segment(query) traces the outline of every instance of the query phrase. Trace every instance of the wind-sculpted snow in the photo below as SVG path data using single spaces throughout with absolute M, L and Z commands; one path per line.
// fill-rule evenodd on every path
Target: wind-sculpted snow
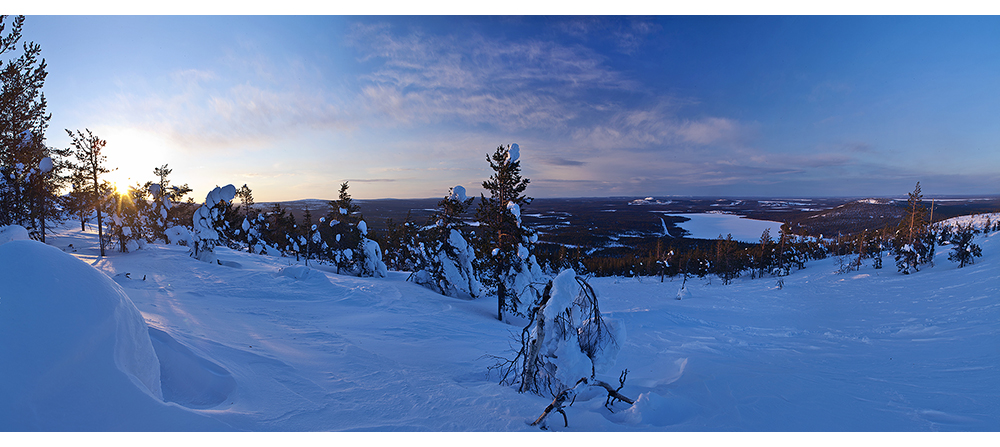
M 4 359 L 0 365 L 0 428 L 8 430 L 159 430 L 348 431 L 526 431 L 552 398 L 516 392 L 516 388 L 501 386 L 485 355 L 509 356 L 526 321 L 498 322 L 495 299 L 466 300 L 443 296 L 406 280 L 408 272 L 390 272 L 386 278 L 357 278 L 310 265 L 306 278 L 322 275 L 327 281 L 297 278 L 296 260 L 217 249 L 219 260 L 242 264 L 241 270 L 191 259 L 183 247 L 154 244 L 139 252 L 96 258 L 96 236 L 69 225 L 48 241 L 63 250 L 73 243 L 75 254 L 118 281 L 120 289 L 105 276 L 102 287 L 125 291 L 147 321 L 160 364 L 164 403 L 143 390 L 116 367 L 106 338 L 100 364 L 85 360 L 83 369 L 30 375 L 46 385 L 40 393 L 22 393 Z M 569 427 L 556 414 L 547 426 L 560 431 L 1000 431 L 1000 325 L 1000 233 L 976 236 L 984 256 L 961 270 L 940 249 L 933 265 L 907 276 L 890 269 L 874 270 L 868 260 L 859 271 L 838 275 L 836 259 L 816 261 L 784 278 L 736 279 L 729 287 L 712 278 L 688 278 L 683 300 L 676 300 L 681 279 L 591 278 L 604 316 L 628 332 L 612 366 L 596 378 L 616 386 L 622 368 L 630 370 L 621 393 L 635 400 L 634 406 L 619 401 L 606 408 L 604 396 L 582 396 L 566 410 Z M 10 309 L 10 281 L 19 281 L 38 301 L 60 283 L 73 297 L 97 287 L 79 282 L 70 270 L 32 264 L 19 254 L 16 262 L 6 258 L 0 271 L 0 319 Z M 51 324 L 62 309 L 58 305 L 36 310 L 41 330 L 28 334 L 20 322 L 0 347 L 0 353 L 20 352 L 26 369 L 54 355 L 40 343 L 51 338 L 94 339 L 55 329 L 81 326 Z M 12 244 L 41 244 L 17 240 L 0 246 L 0 255 Z
M 182 424 L 191 424 L 192 429 L 208 429 L 220 425 L 163 404 L 160 377 L 160 364 L 152 346 L 143 318 L 126 294 L 109 278 L 85 263 L 55 248 L 31 240 L 19 240 L 0 245 L 0 390 L 0 430 L 168 430 Z

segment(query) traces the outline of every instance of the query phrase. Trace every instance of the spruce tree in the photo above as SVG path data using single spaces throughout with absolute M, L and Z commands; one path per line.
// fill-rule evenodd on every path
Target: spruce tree
M 225 234 L 228 230 L 228 222 L 225 218 L 225 210 L 229 208 L 232 200 L 235 196 L 236 188 L 230 184 L 223 187 L 216 187 L 207 194 L 204 204 L 195 211 L 192 220 L 193 235 L 194 241 L 190 254 L 197 259 L 211 263 L 217 263 L 213 248 L 225 242 Z
M 974 263 L 974 258 L 983 256 L 981 248 L 973 242 L 975 231 L 971 223 L 966 226 L 960 226 L 950 238 L 950 242 L 952 246 L 948 258 L 950 260 L 959 263 L 959 269 L 967 265 Z
M 481 292 L 481 286 L 474 268 L 475 254 L 474 247 L 468 243 L 463 231 L 467 225 L 461 220 L 461 216 L 470 208 L 474 199 L 466 197 L 464 187 L 456 186 L 450 190 L 448 195 L 438 203 L 439 210 L 432 218 L 433 223 L 419 233 L 418 267 L 413 276 L 414 281 L 445 295 L 457 297 L 465 295 L 475 299 Z
M 523 194 L 531 180 L 521 178 L 518 144 L 498 147 L 492 156 L 486 156 L 493 173 L 482 185 L 490 193 L 490 197 L 481 194 L 480 202 L 476 217 L 480 224 L 480 258 L 483 284 L 488 290 L 496 293 L 498 302 L 498 319 L 502 321 L 504 309 L 520 315 L 521 296 L 532 283 L 534 271 L 541 272 L 530 250 L 531 244 L 538 239 L 535 234 L 521 225 L 520 208 L 527 205 L 533 200 Z

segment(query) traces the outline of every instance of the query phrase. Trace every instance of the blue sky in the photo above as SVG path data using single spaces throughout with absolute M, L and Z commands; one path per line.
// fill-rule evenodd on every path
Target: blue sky
M 524 175 L 532 180 L 527 193 L 533 197 L 702 195 L 709 196 L 899 196 L 920 180 L 924 194 L 1000 194 L 1000 17 L 650 16 L 516 17 L 270 16 L 225 17 L 28 16 L 23 36 L 40 44 L 50 72 L 44 90 L 53 116 L 47 136 L 49 146 L 69 146 L 64 129 L 89 129 L 108 141 L 107 156 L 119 184 L 150 180 L 153 168 L 169 162 L 175 182 L 190 183 L 198 200 L 214 185 L 248 183 L 258 201 L 335 197 L 339 183 L 347 179 L 356 198 L 440 197 L 458 183 L 477 195 L 490 172 L 484 157 L 500 144 L 519 143 Z

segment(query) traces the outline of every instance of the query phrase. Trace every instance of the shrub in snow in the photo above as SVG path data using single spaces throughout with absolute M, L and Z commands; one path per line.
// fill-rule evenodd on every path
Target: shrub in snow
M 419 242 L 419 237 L 420 228 L 413 220 L 409 211 L 402 224 L 397 224 L 390 218 L 386 218 L 387 229 L 383 254 L 383 258 L 388 268 L 399 271 L 408 271 L 413 272 L 417 271 L 422 249 Z
M 227 223 L 223 214 L 235 196 L 236 188 L 230 184 L 223 187 L 216 187 L 207 195 L 204 204 L 195 211 L 193 218 L 193 226 L 190 248 L 191 255 L 200 260 L 211 263 L 218 262 L 212 249 L 222 242 L 222 235 Z
M 520 349 L 512 360 L 504 359 L 492 368 L 499 371 L 502 384 L 519 386 L 519 392 L 548 393 L 553 396 L 564 390 L 572 388 L 582 379 L 594 379 L 596 374 L 608 372 L 614 365 L 625 336 L 624 327 L 617 321 L 604 319 L 600 313 L 596 292 L 582 277 L 578 277 L 572 269 L 566 269 L 546 285 L 544 291 L 529 313 L 530 322 L 521 332 Z
M 471 205 L 474 199 L 465 197 L 465 187 L 457 186 L 450 190 L 448 196 L 438 203 L 439 209 L 433 219 L 436 223 L 421 231 L 417 237 L 420 241 L 417 250 L 417 268 L 412 277 L 415 282 L 447 296 L 477 298 L 481 293 L 481 286 L 474 269 L 475 254 L 474 249 L 467 241 L 462 231 L 466 226 L 461 218 Z

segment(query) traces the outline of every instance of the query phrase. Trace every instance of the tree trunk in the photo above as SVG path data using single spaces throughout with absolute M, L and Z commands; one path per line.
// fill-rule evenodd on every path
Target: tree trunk
M 94 203 L 97 216 L 97 221 L 99 237 L 100 253 L 101 258 L 105 256 L 105 245 L 103 237 L 103 231 L 102 218 L 100 208 L 101 203 L 100 196 L 100 191 L 98 181 L 97 163 L 96 156 L 92 156 L 91 167 L 94 186 Z
M 497 293 L 498 305 L 498 320 L 502 321 L 503 310 L 503 306 L 506 299 L 506 289 L 501 277 L 501 280 L 498 285 Z

